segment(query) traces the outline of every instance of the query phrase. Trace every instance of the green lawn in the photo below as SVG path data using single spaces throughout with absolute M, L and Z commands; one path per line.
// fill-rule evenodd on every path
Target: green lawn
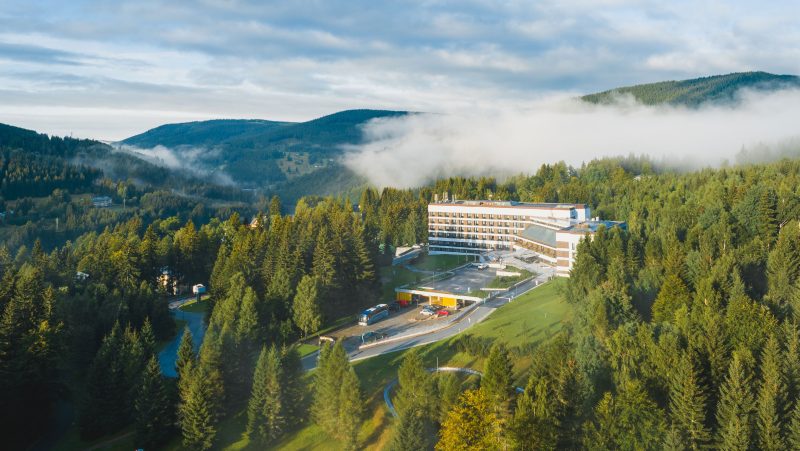
M 179 307 L 181 311 L 196 313 L 206 313 L 209 306 L 208 297 L 204 297 L 200 302 L 195 301 L 191 301 Z
M 500 308 L 484 321 L 469 329 L 466 333 L 472 336 L 499 340 L 510 346 L 516 346 L 539 342 L 543 339 L 553 335 L 561 329 L 563 322 L 571 317 L 571 307 L 563 298 L 560 291 L 567 280 L 558 278 L 539 287 L 515 299 L 510 303 Z
M 415 273 L 401 266 L 389 266 L 387 267 L 381 267 L 379 271 L 382 292 L 381 295 L 381 302 L 386 303 L 390 303 L 396 299 L 395 288 L 406 284 L 417 282 L 428 276 L 423 273 Z
M 301 358 L 311 354 L 319 349 L 319 348 L 320 347 L 309 344 L 302 343 L 304 344 L 300 344 L 297 348 Z

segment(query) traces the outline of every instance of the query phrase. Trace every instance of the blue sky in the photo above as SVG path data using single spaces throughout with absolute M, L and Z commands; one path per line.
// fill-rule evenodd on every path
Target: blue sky
M 276 2 L 224 0 L 186 1 L 0 1 L 0 121 L 46 132 L 109 139 L 120 139 L 162 123 L 222 117 L 304 120 L 348 108 L 380 108 L 438 112 L 457 112 L 471 109 L 520 107 L 555 93 L 585 93 L 623 85 L 749 70 L 800 74 L 800 2 L 642 1 L 609 0 L 479 1 L 320 1 Z

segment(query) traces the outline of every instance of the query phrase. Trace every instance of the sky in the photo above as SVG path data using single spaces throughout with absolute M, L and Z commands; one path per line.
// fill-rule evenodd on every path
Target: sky
M 118 140 L 164 123 L 217 118 L 253 118 L 302 121 L 350 108 L 375 108 L 459 114 L 475 110 L 524 108 L 558 94 L 587 93 L 625 85 L 751 70 L 800 74 L 800 2 L 565 0 L 515 1 L 407 1 L 385 2 L 350 0 L 278 2 L 223 0 L 12 1 L 0 0 L 0 121 L 52 134 Z

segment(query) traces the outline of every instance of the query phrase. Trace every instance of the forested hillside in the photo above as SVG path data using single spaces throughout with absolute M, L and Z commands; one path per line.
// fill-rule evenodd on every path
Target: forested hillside
M 228 216 L 235 210 L 247 215 L 255 213 L 258 199 L 252 193 L 233 186 L 223 186 L 186 173 L 155 165 L 125 153 L 115 152 L 111 147 L 96 141 L 53 137 L 0 123 L 0 236 L 10 251 L 15 252 L 23 246 L 29 249 L 37 239 L 48 249 L 74 239 L 88 231 L 98 231 L 137 216 L 147 223 L 159 218 L 174 215 L 204 223 L 216 215 Z M 91 196 L 110 196 L 115 205 L 110 208 L 95 208 L 91 202 Z
M 677 81 L 668 81 L 617 88 L 589 95 L 583 96 L 582 100 L 593 103 L 609 103 L 615 101 L 617 96 L 629 94 L 642 103 L 648 105 L 665 104 L 695 107 L 702 104 L 719 103 L 729 103 L 735 101 L 737 93 L 744 88 L 759 91 L 768 91 L 787 88 L 800 88 L 800 78 L 792 75 L 776 75 L 764 72 L 744 72 Z
M 305 195 L 334 195 L 351 193 L 356 187 L 363 187 L 364 181 L 338 163 L 343 151 L 341 145 L 358 143 L 362 141 L 361 125 L 371 119 L 407 114 L 403 112 L 378 110 L 348 110 L 300 123 L 266 121 L 262 120 L 216 120 L 164 125 L 124 140 L 118 144 L 143 148 L 165 146 L 176 154 L 192 160 L 193 164 L 209 171 L 222 171 L 242 187 L 267 189 L 285 199 L 294 201 Z M 314 186 L 307 186 L 310 180 Z

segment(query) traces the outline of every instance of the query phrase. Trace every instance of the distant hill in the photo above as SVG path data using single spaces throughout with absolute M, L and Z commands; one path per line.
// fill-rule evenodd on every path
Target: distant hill
M 743 72 L 677 81 L 668 81 L 617 88 L 589 95 L 583 96 L 582 100 L 597 104 L 611 103 L 618 95 L 631 94 L 642 104 L 653 105 L 660 104 L 681 105 L 693 107 L 709 103 L 723 103 L 735 101 L 737 92 L 743 88 L 767 91 L 791 87 L 800 87 L 800 77 L 789 75 L 777 75 L 764 72 Z
M 358 144 L 362 139 L 361 125 L 372 119 L 406 114 L 405 112 L 381 110 L 348 110 L 300 123 L 259 120 L 215 120 L 163 125 L 115 144 L 147 149 L 160 145 L 168 148 L 182 160 L 211 172 L 222 171 L 242 187 L 265 189 L 271 192 L 288 192 L 292 198 L 305 194 L 340 194 L 364 182 L 356 178 L 349 184 L 345 181 L 352 174 L 338 164 L 342 144 Z

